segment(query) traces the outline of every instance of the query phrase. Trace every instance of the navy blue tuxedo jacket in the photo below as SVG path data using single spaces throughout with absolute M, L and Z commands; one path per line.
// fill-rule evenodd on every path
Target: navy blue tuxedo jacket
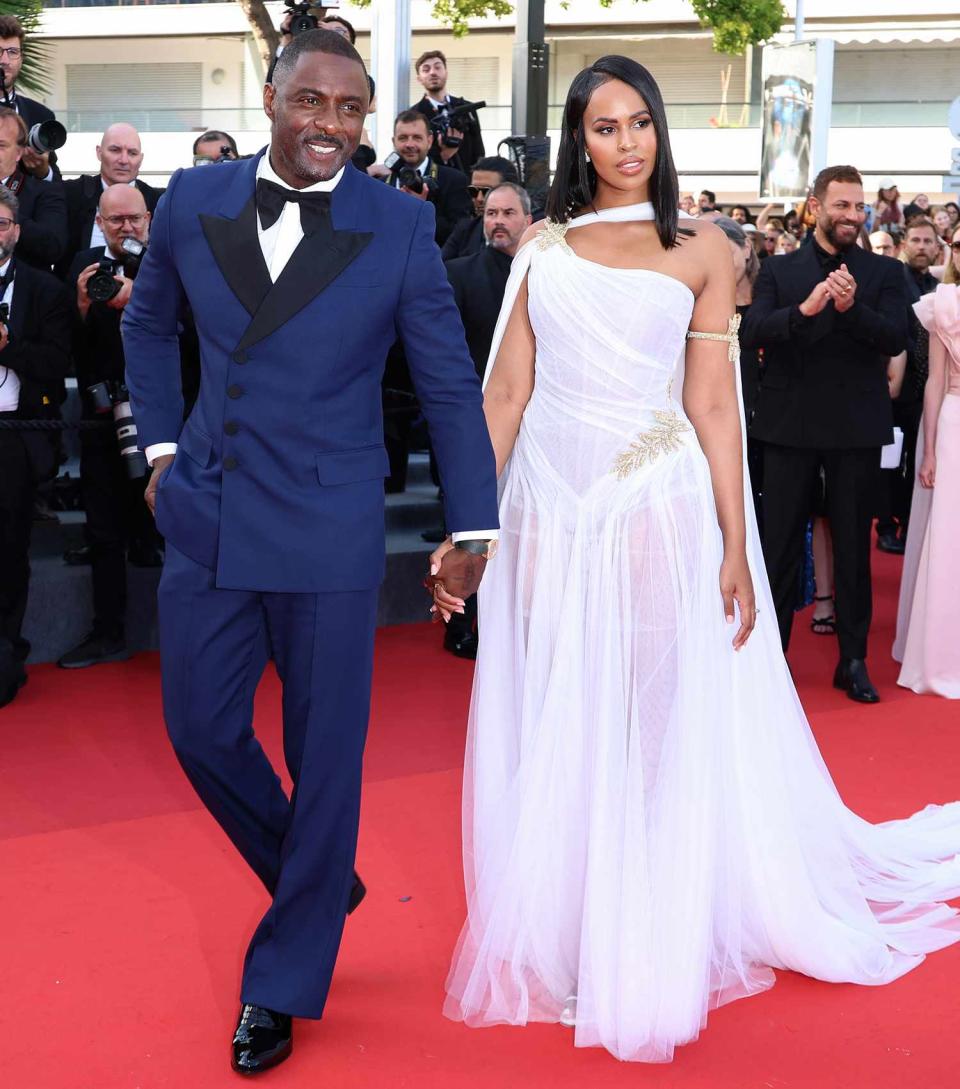
M 122 321 L 127 377 L 141 447 L 177 440 L 177 456 L 157 487 L 157 527 L 179 551 L 215 571 L 218 587 L 258 591 L 321 592 L 363 590 L 378 586 L 384 571 L 384 477 L 390 472 L 382 434 L 381 379 L 388 350 L 399 334 L 404 344 L 417 394 L 427 420 L 442 480 L 448 531 L 489 529 L 498 526 L 494 456 L 483 417 L 481 389 L 434 237 L 432 206 L 386 186 L 348 165 L 332 196 L 330 221 L 301 242 L 275 284 L 271 282 L 258 241 L 254 200 L 257 158 L 176 172 L 158 207 L 148 250 Z M 201 355 L 201 382 L 197 404 L 183 424 L 177 323 L 185 295 L 195 317 Z

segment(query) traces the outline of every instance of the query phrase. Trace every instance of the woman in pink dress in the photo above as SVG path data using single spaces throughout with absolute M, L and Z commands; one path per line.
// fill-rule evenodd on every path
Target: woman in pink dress
M 897 642 L 893 655 L 903 663 L 897 683 L 919 693 L 934 693 L 951 699 L 960 698 L 960 570 L 956 562 L 957 543 L 960 538 L 960 282 L 960 229 L 954 232 L 946 281 L 915 304 L 914 310 L 930 337 L 929 376 L 925 389 L 923 422 L 917 456 L 918 469 L 913 508 L 920 518 L 912 514 L 901 591 Z

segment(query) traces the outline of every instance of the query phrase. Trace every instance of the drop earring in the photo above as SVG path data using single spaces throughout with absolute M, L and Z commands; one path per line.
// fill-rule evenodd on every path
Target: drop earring
M 585 150 L 584 152 L 585 160 L 587 163 L 591 163 L 591 158 L 589 152 Z

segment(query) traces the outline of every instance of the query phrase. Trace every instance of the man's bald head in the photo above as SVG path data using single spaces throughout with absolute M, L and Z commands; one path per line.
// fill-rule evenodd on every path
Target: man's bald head
M 143 196 L 139 190 L 126 184 L 117 184 L 106 187 L 100 199 L 97 220 L 106 240 L 108 248 L 119 257 L 123 240 L 127 238 L 135 238 L 142 242 L 146 242 L 148 237 L 150 216 Z
M 891 235 L 885 231 L 877 231 L 870 234 L 869 239 L 872 252 L 879 255 L 891 257 L 896 256 L 896 245 Z
M 143 157 L 139 133 L 131 124 L 121 122 L 113 124 L 106 130 L 96 151 L 101 167 L 101 176 L 107 185 L 129 183 L 137 178 Z

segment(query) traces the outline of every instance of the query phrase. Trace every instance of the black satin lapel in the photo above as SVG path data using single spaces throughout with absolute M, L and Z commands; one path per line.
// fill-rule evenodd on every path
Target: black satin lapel
M 263 301 L 237 347 L 245 349 L 270 335 L 315 298 L 364 250 L 374 236 L 368 232 L 333 231 L 329 226 L 303 238 Z
M 255 199 L 252 197 L 236 219 L 202 214 L 199 217 L 203 231 L 219 268 L 231 289 L 252 317 L 256 314 L 271 288 L 270 276 L 264 260 L 257 232 Z

